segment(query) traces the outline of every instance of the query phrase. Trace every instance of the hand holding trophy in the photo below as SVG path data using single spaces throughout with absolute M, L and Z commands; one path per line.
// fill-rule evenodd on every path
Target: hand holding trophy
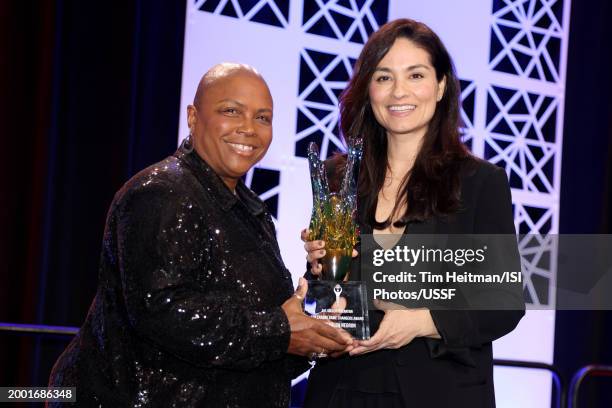
M 325 240 L 325 254 L 321 260 L 322 270 L 319 280 L 309 281 L 309 288 L 305 301 L 305 312 L 317 318 L 326 320 L 332 325 L 346 330 L 356 339 L 362 340 L 369 338 L 369 327 L 365 283 L 348 280 L 353 250 L 358 238 L 358 229 L 355 221 L 357 208 L 357 188 L 355 180 L 362 152 L 362 140 L 356 140 L 349 146 L 345 171 L 339 192 L 330 191 L 324 163 L 319 159 L 316 143 L 310 143 L 308 156 L 313 197 L 313 206 L 310 224 L 309 240 Z

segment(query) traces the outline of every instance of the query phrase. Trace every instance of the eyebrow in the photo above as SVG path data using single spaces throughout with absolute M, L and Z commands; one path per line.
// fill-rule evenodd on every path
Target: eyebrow
M 423 68 L 429 70 L 432 68 L 424 64 L 416 64 L 410 66 L 405 69 L 407 71 L 411 71 L 419 68 Z M 375 73 L 377 71 L 387 72 L 391 72 L 393 71 L 389 68 L 385 67 L 378 67 L 375 69 Z
M 219 101 L 216 103 L 223 103 L 230 102 L 239 105 L 240 107 L 244 107 L 245 105 L 238 101 L 233 99 L 226 98 Z
M 227 98 L 228 99 L 223 99 L 217 102 L 218 104 L 228 102 L 234 103 L 235 104 L 242 108 L 246 107 L 245 106 L 244 104 L 238 101 L 233 99 Z M 272 109 L 268 108 L 263 108 L 259 109 L 255 112 L 267 112 L 271 113 L 273 112 Z

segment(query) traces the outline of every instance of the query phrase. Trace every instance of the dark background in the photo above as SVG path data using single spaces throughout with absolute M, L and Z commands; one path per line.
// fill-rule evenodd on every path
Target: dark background
M 39 1 L 0 1 L 0 266 L 0 321 L 80 326 L 95 292 L 99 251 L 106 211 L 116 190 L 135 172 L 175 151 L 177 124 L 184 114 L 179 111 L 185 10 L 185 1 L 137 0 L 108 2 L 47 0 Z M 612 3 L 607 0 L 572 0 L 564 124 L 560 233 L 612 233 L 612 44 Z M 555 363 L 568 378 L 583 365 L 593 363 L 612 363 L 612 313 L 559 311 L 556 318 Z M 51 366 L 68 341 L 67 337 L 37 337 L 0 332 L 0 385 L 45 385 Z M 586 380 L 582 402 L 589 407 L 612 407 L 611 378 Z

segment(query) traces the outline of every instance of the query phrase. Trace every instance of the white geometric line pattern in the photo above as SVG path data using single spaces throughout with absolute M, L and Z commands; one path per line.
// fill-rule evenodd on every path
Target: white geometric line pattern
M 514 203 L 514 214 L 516 227 L 519 234 L 519 251 L 521 255 L 522 269 L 524 276 L 524 293 L 526 301 L 536 307 L 543 307 L 550 306 L 555 298 L 553 281 L 555 281 L 554 270 L 552 263 L 556 254 L 555 235 L 550 234 L 551 227 L 554 214 L 552 209 L 539 206 L 531 206 Z
M 222 15 L 285 28 L 289 25 L 289 0 L 194 0 L 194 7 L 199 10 L 219 15 Z
M 460 130 L 462 142 L 471 150 L 473 141 L 475 136 L 474 132 L 475 114 L 476 110 L 475 101 L 476 86 L 475 81 L 460 80 L 461 90 L 461 111 L 460 109 L 461 126 Z
M 300 52 L 300 70 L 299 91 L 297 109 L 298 113 L 296 133 L 295 156 L 300 157 L 307 157 L 307 146 L 313 140 L 320 146 L 320 157 L 325 158 L 330 156 L 336 151 L 345 151 L 346 147 L 340 136 L 338 125 L 338 97 L 345 87 L 352 72 L 352 67 L 355 60 L 349 57 L 305 49 Z
M 297 113 L 296 139 L 295 156 L 300 157 L 307 157 L 307 146 L 313 140 L 319 145 L 321 157 L 327 158 L 337 151 L 344 152 L 346 148 L 343 140 L 340 136 L 338 126 L 338 97 L 344 89 L 351 74 L 354 59 L 333 54 L 306 49 L 301 51 L 300 72 L 299 99 Z M 463 142 L 470 148 L 473 137 L 475 106 L 475 85 L 473 81 L 461 80 L 461 117 L 463 124 L 461 130 Z
M 308 33 L 320 35 L 341 40 L 364 44 L 370 34 L 376 30 L 387 21 L 388 5 L 388 0 L 304 0 L 303 15 L 303 30 Z
M 278 205 L 280 190 L 280 170 L 269 168 L 258 165 L 253 168 L 251 168 L 243 178 L 245 185 L 255 192 L 259 197 L 265 203 L 268 210 L 276 227 L 278 223 Z
M 550 235 L 530 235 L 522 236 L 519 242 L 519 250 L 521 254 L 522 270 L 524 274 L 524 290 L 525 300 L 532 305 L 536 307 L 545 307 L 550 305 L 554 295 L 552 292 L 555 286 L 550 284 L 554 281 L 554 275 L 551 266 L 551 257 L 556 248 L 553 241 L 556 236 Z
M 512 188 L 528 191 L 544 193 L 555 193 L 554 160 L 558 149 L 555 139 L 557 112 L 559 100 L 550 96 L 540 95 L 533 93 L 493 86 L 488 89 L 487 98 L 485 149 L 484 155 L 486 159 L 505 168 Z
M 552 209 L 545 206 L 539 206 L 522 204 L 514 202 L 514 216 L 515 226 L 518 234 L 547 234 L 551 233 L 552 219 L 554 217 L 554 213 Z
M 563 0 L 493 0 L 493 15 L 494 21 L 491 27 L 491 42 L 489 64 L 492 70 L 504 72 L 540 80 L 556 83 L 561 82 L 560 73 L 561 43 L 563 35 L 562 23 L 563 5 Z

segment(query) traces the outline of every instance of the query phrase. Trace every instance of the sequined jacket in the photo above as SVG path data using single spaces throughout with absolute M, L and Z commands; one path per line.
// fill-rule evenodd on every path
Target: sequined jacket
M 174 155 L 138 173 L 119 190 L 110 207 L 103 239 L 98 289 L 83 326 L 56 363 L 50 377 L 50 386 L 76 386 L 78 406 L 127 407 L 288 407 L 291 381 L 305 367 L 304 362 L 286 354 L 290 335 L 288 321 L 280 306 L 292 293 L 291 277 L 281 258 L 271 217 L 258 197 L 240 181 L 234 195 L 208 165 L 197 154 L 180 147 Z

